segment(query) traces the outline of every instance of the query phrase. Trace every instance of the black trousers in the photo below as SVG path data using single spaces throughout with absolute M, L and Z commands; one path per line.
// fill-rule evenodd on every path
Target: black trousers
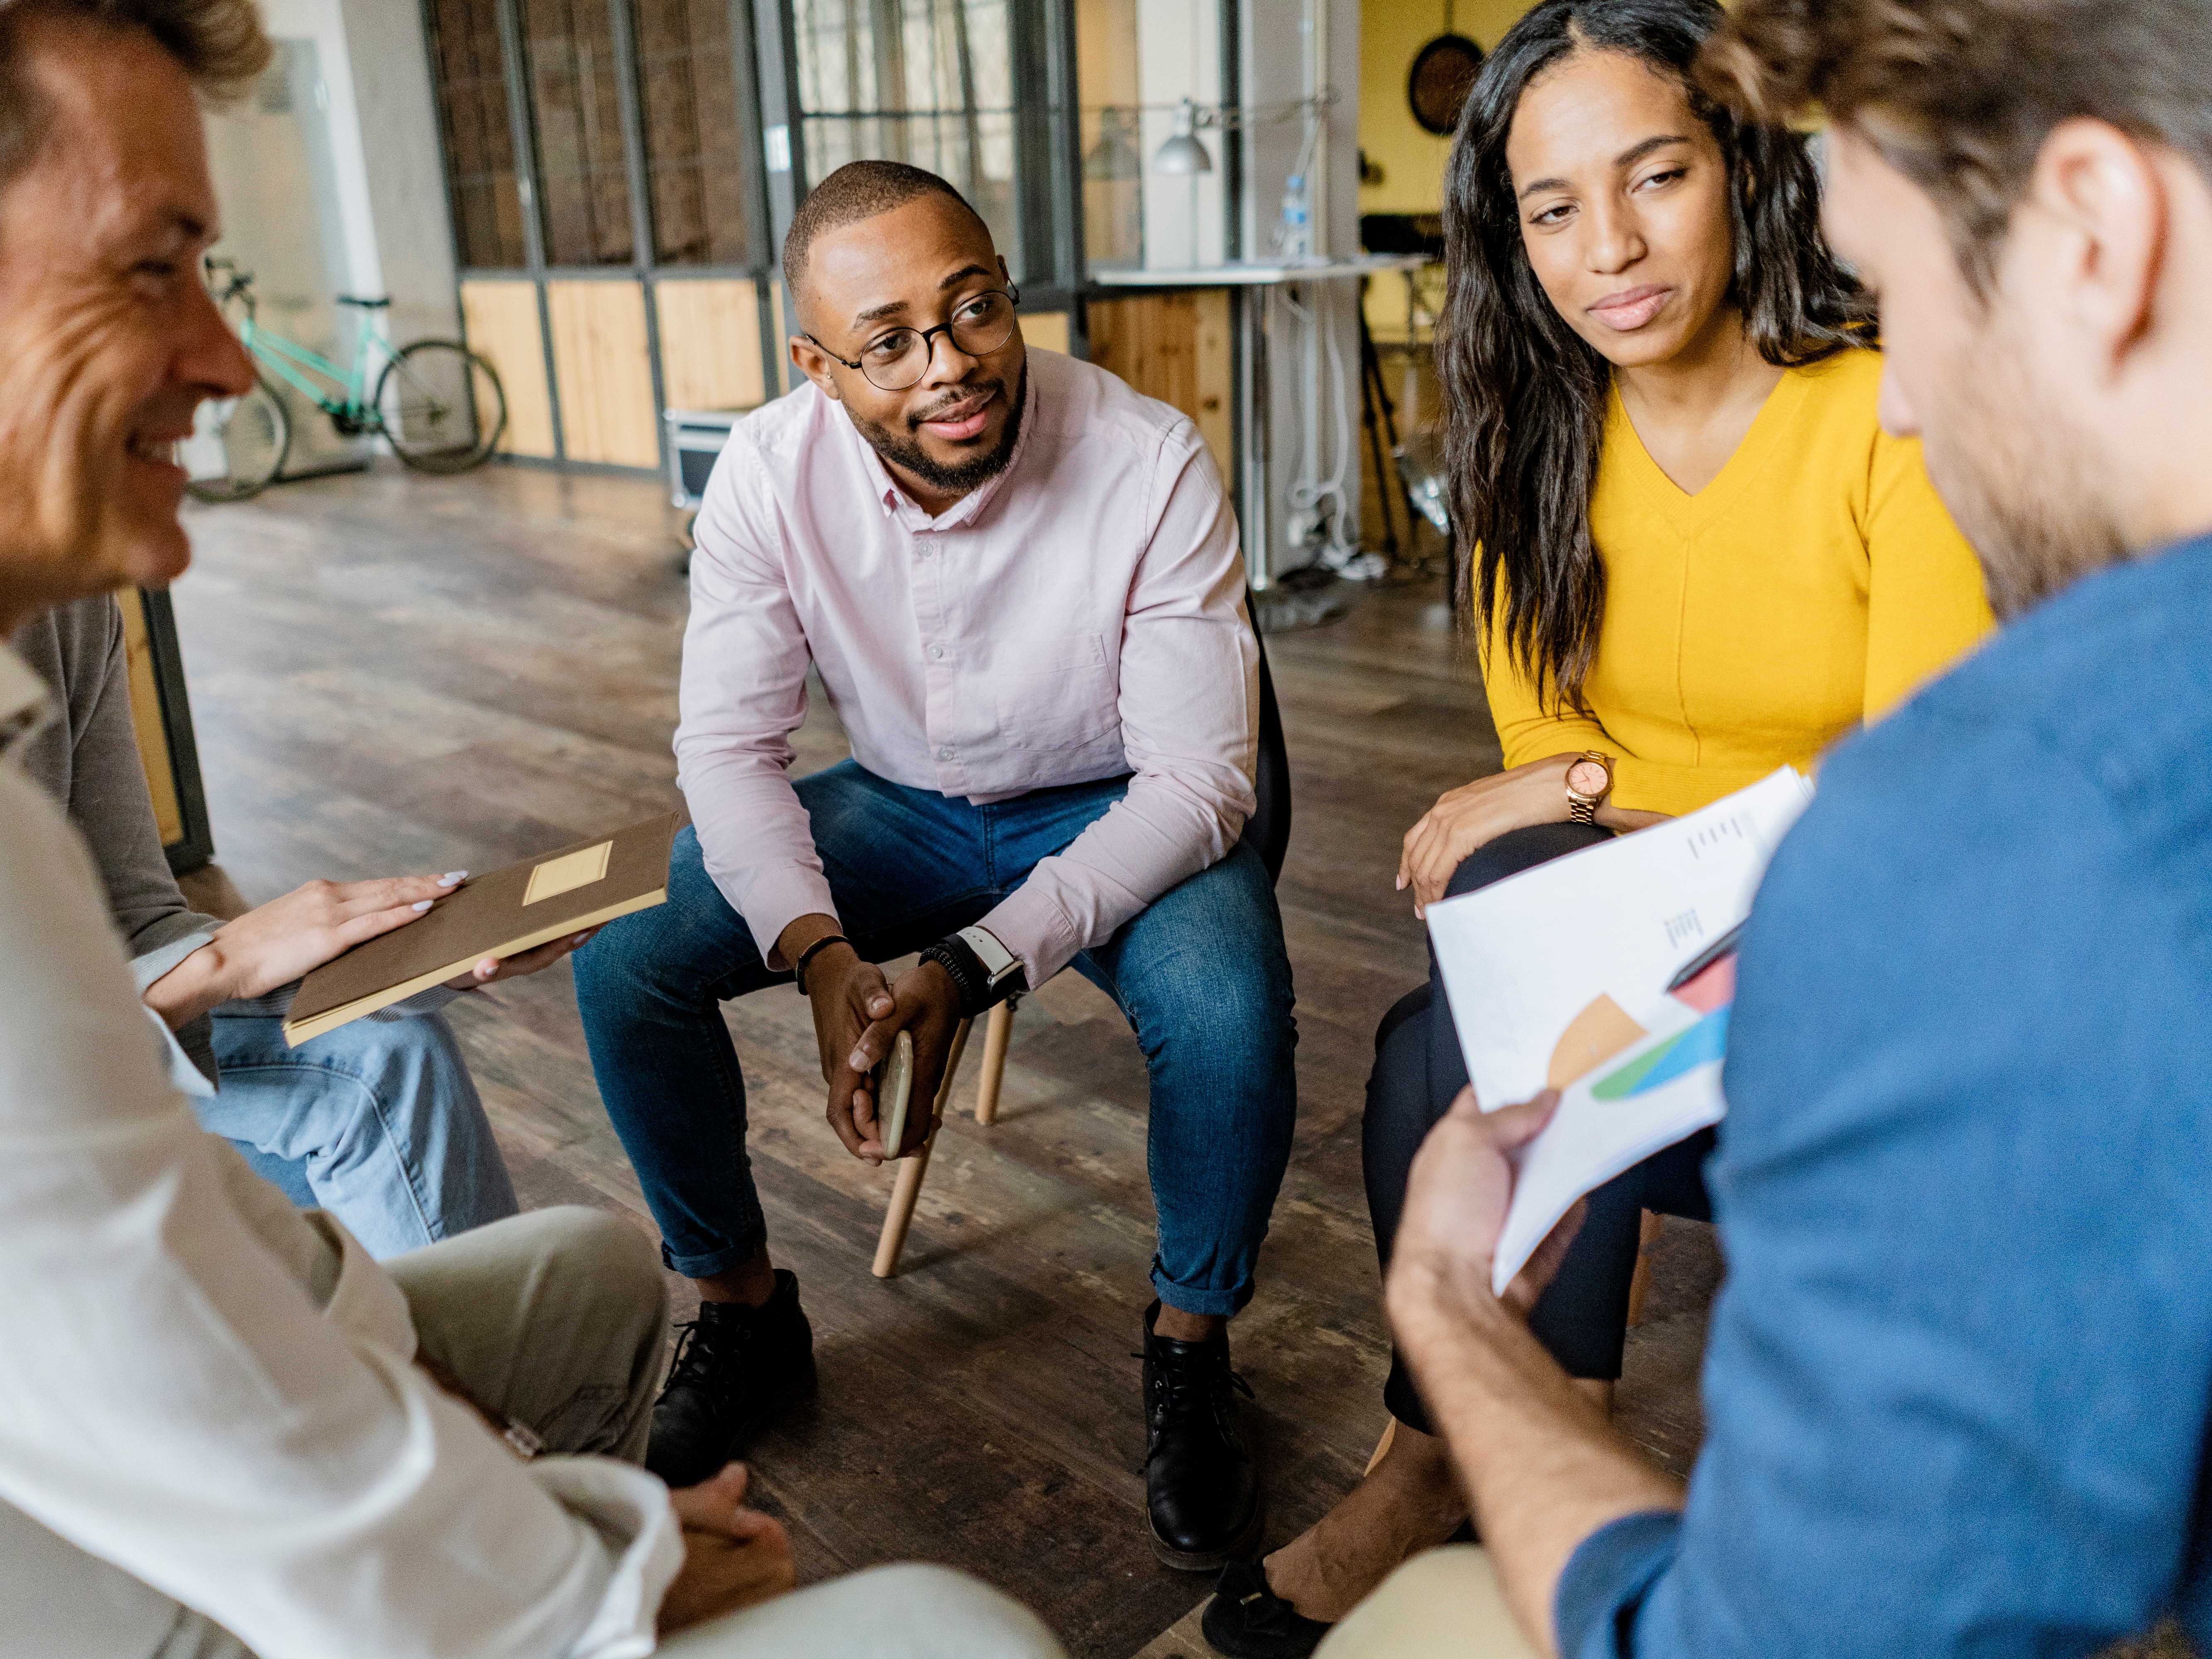
M 1612 1380 L 1619 1377 L 1643 1210 L 1710 1221 L 1711 1212 L 1701 1172 L 1715 1138 L 1710 1128 L 1645 1160 L 1589 1195 L 1588 1213 L 1556 1277 L 1532 1310 L 1531 1329 L 1572 1377 Z M 1386 1275 L 1414 1157 L 1426 1135 L 1469 1079 L 1432 950 L 1429 983 L 1399 1000 L 1381 1022 L 1363 1126 L 1364 1172 L 1372 1224 Z M 1594 826 L 1558 823 L 1511 831 L 1473 853 L 1456 870 L 1448 891 L 1455 896 L 1609 838 L 1611 832 Z M 1404 1358 L 1395 1352 L 1384 1400 L 1394 1417 L 1415 1430 L 1433 1432 Z

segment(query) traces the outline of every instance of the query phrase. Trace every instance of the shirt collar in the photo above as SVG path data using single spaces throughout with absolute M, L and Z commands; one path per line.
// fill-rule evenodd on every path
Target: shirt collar
M 1038 398 L 1036 380 L 1024 370 L 1020 394 L 1023 399 L 1016 443 L 1005 468 L 982 485 L 957 501 L 940 517 L 933 520 L 896 483 L 847 410 L 846 422 L 850 441 L 857 446 L 876 499 L 884 516 L 913 530 L 942 531 L 961 527 L 973 520 L 992 500 L 1020 465 L 1036 425 Z
M 55 714 L 51 692 L 44 682 L 8 643 L 0 642 L 0 763 L 16 764 L 32 741 Z

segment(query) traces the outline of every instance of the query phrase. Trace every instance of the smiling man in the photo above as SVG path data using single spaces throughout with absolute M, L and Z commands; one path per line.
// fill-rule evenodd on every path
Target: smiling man
M 704 1302 L 657 1413 L 650 1463 L 676 1480 L 719 1463 L 812 1372 L 810 1333 L 791 1273 L 774 1267 L 744 1149 L 744 1087 L 718 1003 L 797 977 L 811 1004 L 833 1132 L 855 1158 L 884 1158 L 868 1079 L 901 1029 L 916 1042 L 915 1101 L 931 1099 L 956 1023 L 1072 965 L 1115 997 L 1137 1031 L 1151 1071 L 1150 1166 L 1159 1222 L 1145 1359 L 1150 1516 L 1157 1553 L 1173 1566 L 1206 1571 L 1256 1540 L 1262 1520 L 1255 1472 L 1237 1427 L 1225 1324 L 1252 1294 L 1254 1265 L 1287 1158 L 1295 1111 L 1291 977 L 1267 872 L 1238 835 L 1254 801 L 1257 650 L 1243 612 L 1236 526 L 1218 473 L 1190 422 L 1083 362 L 1024 348 L 1012 285 L 983 222 L 942 179 L 897 162 L 860 161 L 831 173 L 803 204 L 785 244 L 785 268 L 804 325 L 791 350 L 808 384 L 736 427 L 699 514 L 677 754 L 696 825 L 678 840 L 668 904 L 611 927 L 579 957 L 578 988 L 599 1085 L 661 1226 L 668 1263 L 698 1283 Z M 853 759 L 793 783 L 787 734 L 805 719 L 808 669 L 817 671 L 851 740 Z M 920 949 L 921 963 L 890 984 L 875 964 Z M 908 1119 L 904 1151 L 927 1133 L 925 1109 Z
M 53 700 L 11 647 L 0 642 L 0 1656 L 17 1659 L 630 1659 L 653 1650 L 693 1659 L 1057 1659 L 1060 1650 L 1032 1615 L 939 1568 L 888 1568 L 793 1594 L 791 1546 L 775 1521 L 743 1506 L 746 1472 L 732 1467 L 674 1494 L 639 1468 L 665 1352 L 663 1273 L 634 1228 L 593 1210 L 559 1209 L 505 1219 L 380 1265 L 329 1214 L 300 1212 L 194 1119 L 164 1078 L 163 1046 L 112 932 L 95 867 L 51 798 L 20 770 Z M 270 56 L 252 0 L 0 0 L 0 640 L 45 608 L 179 575 L 191 554 L 177 515 L 185 476 L 165 455 L 200 401 L 250 386 L 250 363 L 198 278 L 198 261 L 217 229 L 198 100 L 242 91 Z
M 1528 1331 L 1528 1283 L 1493 1297 L 1490 1261 L 1513 1183 L 1512 1151 L 1540 1127 L 1549 1102 L 1483 1115 L 1464 1096 L 1419 1154 L 1388 1290 L 1393 1321 L 1474 1498 L 1486 1544 L 1417 1559 L 1336 1630 L 1321 1659 L 1547 1653 L 1646 1659 L 2086 1656 L 2173 1615 L 2201 1652 L 2212 1642 L 2212 9 L 2203 0 L 1738 0 L 1705 62 L 1713 93 L 1769 120 L 1825 112 L 1832 141 L 1826 220 L 1834 245 L 1880 295 L 1889 428 L 1924 440 L 1929 471 L 1979 554 L 2004 630 L 1972 658 L 1830 757 L 1814 805 L 1772 862 L 1745 933 L 1724 1083 L 1731 1108 L 1709 1176 L 1729 1276 L 1715 1309 L 1702 1389 L 1709 1432 L 1686 1493 L 1612 1436 Z

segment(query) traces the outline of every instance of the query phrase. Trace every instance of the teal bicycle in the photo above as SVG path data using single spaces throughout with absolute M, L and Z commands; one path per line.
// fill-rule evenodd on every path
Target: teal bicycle
M 507 423 L 505 393 L 492 364 L 457 341 L 424 340 L 396 349 L 375 330 L 375 315 L 390 300 L 337 296 L 337 304 L 359 310 L 361 319 L 352 365 L 343 368 L 307 348 L 257 325 L 252 273 L 240 270 L 232 260 L 210 258 L 205 262 L 210 289 L 227 313 L 239 315 L 238 333 L 263 373 L 252 390 L 240 398 L 203 404 L 186 454 L 191 493 L 206 501 L 237 501 L 258 494 L 279 475 L 290 446 L 291 417 L 283 398 L 266 376 L 273 374 L 303 394 L 327 416 L 341 437 L 381 436 L 406 465 L 426 472 L 450 474 L 476 467 L 489 457 Z M 372 392 L 367 376 L 380 362 Z

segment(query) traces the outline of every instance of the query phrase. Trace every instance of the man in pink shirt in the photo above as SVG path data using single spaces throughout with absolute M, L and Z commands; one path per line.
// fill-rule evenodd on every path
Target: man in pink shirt
M 1159 1223 L 1144 1363 L 1149 1519 L 1158 1555 L 1172 1566 L 1205 1571 L 1255 1546 L 1263 1523 L 1255 1470 L 1237 1426 L 1225 1323 L 1250 1298 L 1254 1264 L 1287 1160 L 1295 1113 L 1291 981 L 1267 872 L 1238 836 L 1254 804 L 1258 653 L 1243 611 L 1236 522 L 1218 472 L 1190 422 L 1088 364 L 1024 349 L 1007 273 L 981 221 L 942 179 L 897 162 L 862 161 L 836 171 L 801 205 L 783 255 L 803 329 L 790 347 L 809 384 L 739 423 L 714 473 L 698 520 L 676 752 L 695 824 L 677 843 L 667 904 L 610 926 L 578 958 L 577 987 L 599 1084 L 662 1230 L 665 1258 L 703 1297 L 656 1412 L 649 1465 L 677 1484 L 720 1465 L 813 1374 L 810 1333 L 790 1272 L 774 1268 L 744 1150 L 744 1087 L 719 1003 L 795 977 L 812 1006 L 833 1130 L 851 1154 L 872 1163 L 919 1147 L 928 1121 L 915 1112 L 898 1148 L 880 1139 L 869 1078 L 902 1028 L 915 1042 L 915 1098 L 932 1097 L 956 1024 L 1071 965 L 1116 998 L 1137 1033 L 1152 1074 L 1149 1163 Z M 817 671 L 851 739 L 853 759 L 793 783 L 787 734 L 805 718 L 808 668 Z M 921 950 L 921 963 L 890 984 L 875 963 Z

